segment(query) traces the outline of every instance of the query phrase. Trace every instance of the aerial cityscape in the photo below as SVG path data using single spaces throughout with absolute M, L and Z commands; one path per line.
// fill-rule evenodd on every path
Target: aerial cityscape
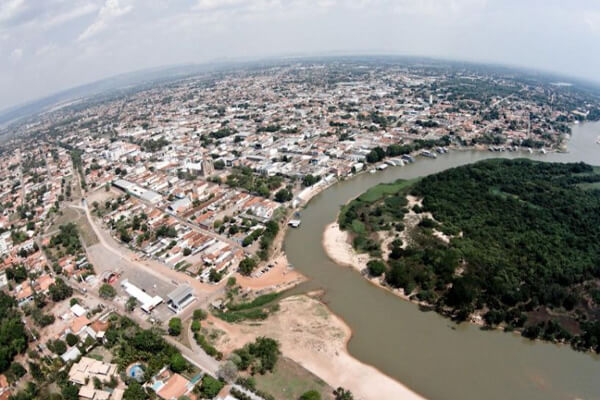
M 12 102 L 0 115 L 0 399 L 81 399 L 92 400 L 183 399 L 260 400 L 283 399 L 600 399 L 600 117 L 600 83 L 585 74 L 420 56 L 331 54 L 204 63 L 148 69 L 74 86 Z M 108 0 L 98 11 L 98 18 L 76 41 L 86 41 L 135 8 L 127 2 Z M 0 8 L 0 34 L 11 31 L 11 19 L 24 2 L 11 0 Z M 224 19 L 236 4 L 201 1 L 194 7 Z M 91 6 L 72 14 L 91 15 L 98 10 Z

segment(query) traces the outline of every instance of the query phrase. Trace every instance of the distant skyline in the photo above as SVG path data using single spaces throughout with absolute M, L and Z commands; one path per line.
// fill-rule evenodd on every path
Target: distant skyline
M 221 59 L 237 59 L 297 55 L 358 54 L 391 54 L 439 58 L 519 66 L 600 82 L 600 53 L 596 50 L 600 41 L 600 2 L 592 0 L 384 0 L 12 0 L 0 0 L 0 52 L 3 61 L 0 65 L 0 110 L 34 100 L 73 87 L 126 72 L 168 65 L 210 62 Z

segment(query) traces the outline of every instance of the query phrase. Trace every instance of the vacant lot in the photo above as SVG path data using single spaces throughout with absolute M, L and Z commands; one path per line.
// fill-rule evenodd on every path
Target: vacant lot
M 321 399 L 331 399 L 333 389 L 318 377 L 295 362 L 285 357 L 280 357 L 273 373 L 268 373 L 264 375 L 256 374 L 255 378 L 259 389 L 271 394 L 277 399 L 296 400 L 305 392 L 311 390 L 316 390 L 321 393 Z

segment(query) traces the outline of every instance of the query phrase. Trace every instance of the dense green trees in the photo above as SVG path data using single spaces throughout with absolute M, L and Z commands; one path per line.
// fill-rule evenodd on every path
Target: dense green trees
M 73 289 L 65 283 L 62 279 L 57 277 L 54 284 L 50 285 L 49 289 L 49 293 L 52 301 L 56 302 L 61 301 L 68 298 L 72 296 L 73 292 Z
M 244 370 L 251 368 L 252 372 L 262 374 L 273 370 L 280 354 L 279 347 L 279 343 L 273 339 L 265 337 L 258 337 L 255 342 L 246 344 L 243 348 L 233 351 L 237 356 L 234 361 L 239 370 Z
M 299 398 L 299 400 L 321 400 L 321 396 L 319 392 L 315 390 L 309 390 L 301 395 Z
M 218 380 L 207 374 L 205 374 L 202 378 L 200 385 L 198 385 L 196 391 L 200 394 L 202 398 L 211 399 L 217 396 L 217 395 L 223 387 L 224 383 Z
M 375 260 L 370 260 L 367 264 L 368 271 L 370 275 L 376 277 L 380 276 L 385 272 L 386 268 L 386 267 L 383 261 L 373 259 Z
M 9 368 L 14 357 L 25 350 L 27 346 L 27 337 L 20 313 L 17 308 L 14 299 L 3 292 L 0 292 L 0 373 Z
M 123 394 L 123 400 L 143 400 L 148 398 L 147 394 L 143 387 L 136 381 L 131 381 L 125 390 Z
M 278 202 L 283 203 L 292 200 L 293 196 L 293 194 L 287 189 L 283 188 L 276 192 L 274 199 Z
M 320 177 L 318 176 L 314 176 L 310 174 L 306 175 L 305 175 L 302 180 L 302 184 L 304 187 L 308 187 L 312 186 L 320 180 Z
M 181 319 L 177 317 L 174 317 L 169 320 L 168 329 L 169 335 L 173 336 L 177 336 L 181 334 L 182 328 L 182 323 Z
M 503 324 L 510 329 L 524 327 L 524 336 L 571 342 L 578 348 L 597 348 L 600 338 L 594 318 L 600 306 L 596 290 L 600 275 L 600 193 L 598 186 L 600 175 L 591 167 L 582 163 L 568 164 L 541 163 L 525 160 L 489 160 L 431 175 L 417 182 L 409 189 L 412 194 L 423 199 L 423 206 L 412 209 L 417 213 L 430 212 L 435 219 L 423 218 L 417 226 L 411 229 L 409 246 L 403 249 L 400 240 L 395 241 L 389 250 L 389 259 L 385 268 L 385 282 L 436 306 L 438 310 L 460 319 L 467 318 L 473 311 L 485 309 L 484 320 L 490 325 Z M 354 234 L 354 246 L 357 250 L 378 253 L 370 241 L 377 241 L 376 231 L 401 231 L 406 210 L 405 191 L 382 193 L 384 186 L 364 194 L 344 207 L 339 218 L 341 228 L 349 230 Z M 453 237 L 449 244 L 438 239 L 432 233 L 434 229 Z M 381 269 L 372 262 L 369 272 L 374 275 Z M 536 315 L 534 324 L 526 319 L 533 311 Z
M 107 299 L 111 299 L 115 297 L 116 295 L 116 291 L 112 285 L 104 283 L 106 284 L 102 284 L 100 288 L 99 289 L 99 295 L 103 298 Z
M 257 264 L 255 259 L 251 257 L 245 257 L 239 264 L 238 268 L 239 272 L 243 275 L 249 276 L 253 271 L 256 267 Z
M 62 247 L 68 253 L 66 254 L 76 255 L 82 248 L 79 238 L 78 230 L 76 224 L 72 223 L 67 224 L 59 226 L 59 233 L 52 237 L 50 241 L 50 247 Z
M 170 365 L 171 370 L 177 373 L 180 373 L 185 371 L 189 366 L 188 362 L 185 359 L 180 353 L 173 353 L 171 356 L 169 365 Z

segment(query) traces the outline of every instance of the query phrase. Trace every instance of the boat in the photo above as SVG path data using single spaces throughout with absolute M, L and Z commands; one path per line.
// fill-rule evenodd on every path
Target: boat
M 300 226 L 301 222 L 299 219 L 293 219 L 288 222 L 288 225 L 293 228 L 298 228 Z
M 526 149 L 528 150 L 529 154 L 533 154 L 533 150 L 530 148 Z
M 541 148 L 540 151 L 541 154 L 546 154 L 547 152 L 545 148 Z
M 420 154 L 425 157 L 432 158 L 437 158 L 437 156 L 436 154 L 432 152 L 427 150 L 423 150 Z
M 413 163 L 415 161 L 414 157 L 413 157 L 409 155 L 402 155 L 401 158 L 404 162 L 411 163 Z

